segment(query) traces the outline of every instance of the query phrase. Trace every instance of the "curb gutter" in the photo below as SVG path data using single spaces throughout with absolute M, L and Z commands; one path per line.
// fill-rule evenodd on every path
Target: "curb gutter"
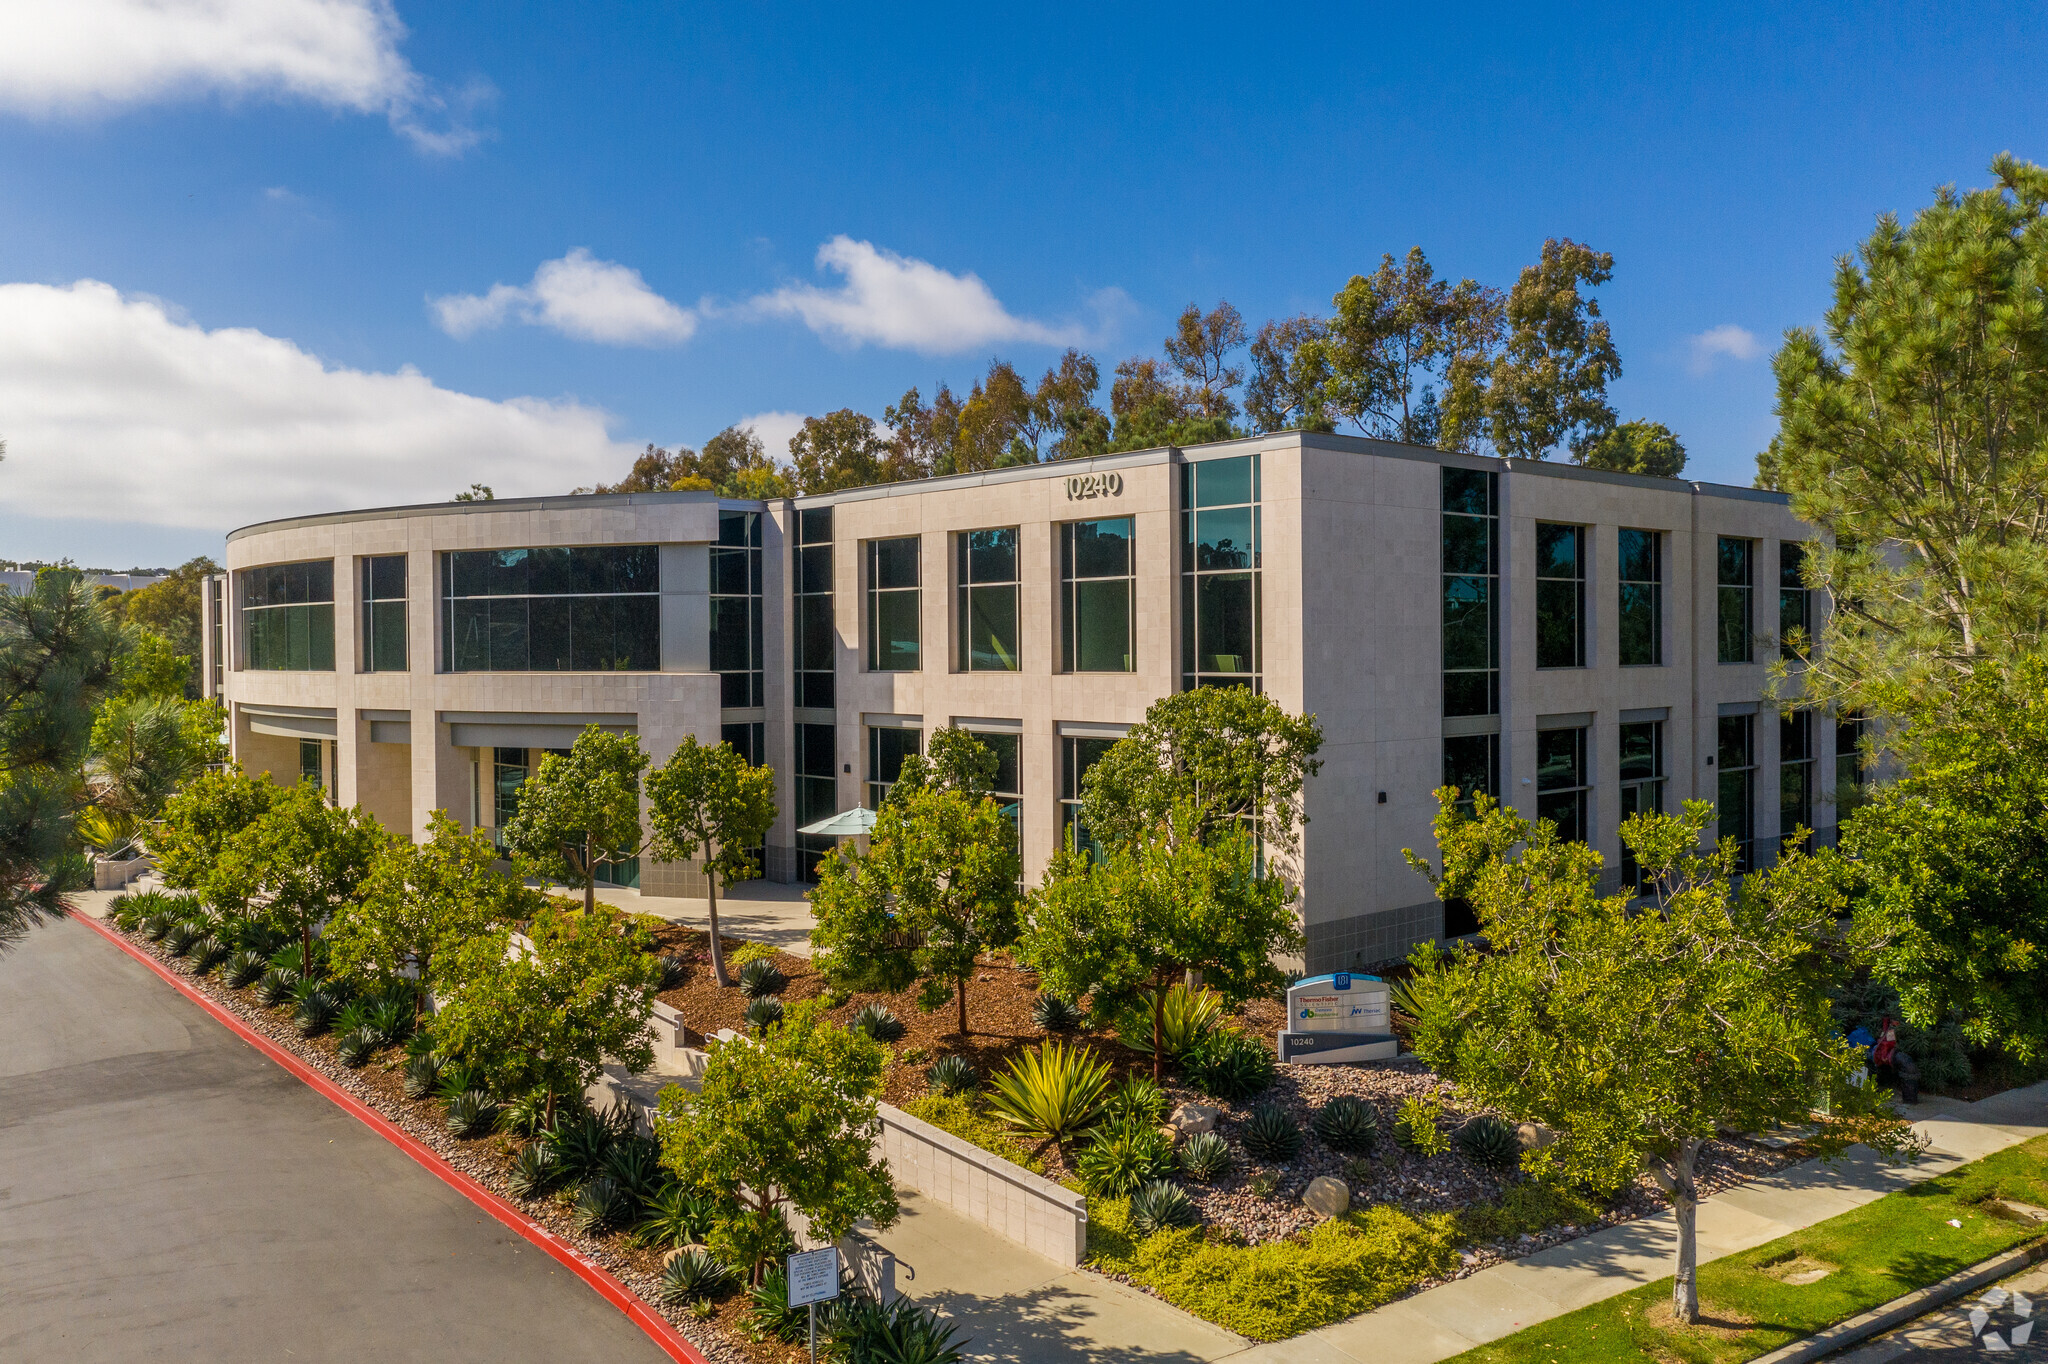
M 2048 1240 L 2038 1240 L 1965 1269 L 1934 1284 L 1905 1295 L 1753 1360 L 1749 1364 L 1807 1364 L 1862 1342 L 2041 1261 L 2048 1256 Z
M 271 1060 L 391 1142 L 420 1165 L 570 1270 L 642 1329 L 671 1359 L 681 1364 L 710 1364 L 702 1353 L 615 1276 L 582 1256 L 568 1243 L 471 1178 L 454 1169 L 429 1148 L 284 1049 L 258 1033 L 117 932 L 81 911 L 73 911 L 70 917 L 93 930 L 153 972 Z

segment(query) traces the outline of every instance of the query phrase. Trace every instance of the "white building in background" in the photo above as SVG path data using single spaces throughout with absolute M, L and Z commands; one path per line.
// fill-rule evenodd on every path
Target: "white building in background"
M 1364 967 L 1403 956 L 1414 942 L 1464 931 L 1402 860 L 1403 848 L 1429 849 L 1435 786 L 1480 787 L 1591 842 L 1621 875 L 1617 828 L 1629 812 L 1706 798 L 1759 862 L 1798 824 L 1833 837 L 1837 755 L 1854 748 L 1829 720 L 1760 703 L 1780 629 L 1813 618 L 1796 566 L 1810 530 L 1771 492 L 1474 457 L 1348 437 L 1289 433 L 1183 449 L 1160 449 L 760 503 L 689 493 L 549 497 L 309 515 L 236 530 L 207 595 L 207 685 L 228 704 L 235 757 L 283 782 L 314 776 L 336 796 L 417 835 L 435 808 L 484 830 L 503 824 L 532 765 L 590 723 L 636 735 L 658 765 L 686 735 L 725 740 L 777 772 L 781 814 L 764 850 L 768 876 L 797 880 L 821 849 L 795 828 L 858 802 L 871 806 L 936 726 L 974 730 L 1001 757 L 1000 797 L 1015 808 L 1027 880 L 1035 879 L 1079 812 L 1081 774 L 1157 698 L 1194 685 L 1250 685 L 1322 721 L 1322 771 L 1309 783 L 1299 875 L 1310 971 Z M 692 893 L 702 880 L 686 867 L 651 864 L 624 873 L 648 893 Z

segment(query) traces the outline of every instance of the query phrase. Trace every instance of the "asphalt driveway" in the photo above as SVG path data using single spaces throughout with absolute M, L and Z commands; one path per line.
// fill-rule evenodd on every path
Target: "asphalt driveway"
M 668 1356 L 578 1278 L 253 1049 L 85 926 L 67 921 L 40 929 L 0 961 L 0 1360 L 125 1361 L 437 1360 L 658 1361 Z

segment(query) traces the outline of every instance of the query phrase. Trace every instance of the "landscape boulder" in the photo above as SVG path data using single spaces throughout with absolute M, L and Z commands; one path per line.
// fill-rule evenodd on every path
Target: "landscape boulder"
M 1302 1197 L 1302 1203 L 1315 1213 L 1327 1217 L 1339 1216 L 1348 1210 L 1350 1203 L 1350 1191 L 1344 1181 L 1328 1176 L 1319 1176 L 1310 1182 Z
M 1523 1151 L 1540 1149 L 1555 1143 L 1557 1135 L 1553 1130 L 1542 1124 L 1526 1122 L 1518 1126 L 1517 1135 Z
M 1183 1137 L 1213 1131 L 1220 1111 L 1217 1107 L 1191 1103 L 1182 1103 L 1173 1110 L 1167 1122 Z

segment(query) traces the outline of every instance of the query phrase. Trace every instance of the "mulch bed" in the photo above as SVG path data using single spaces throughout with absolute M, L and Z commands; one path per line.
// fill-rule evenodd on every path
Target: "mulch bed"
M 793 1364 L 808 1357 L 804 1347 L 749 1340 L 744 1332 L 747 1298 L 731 1291 L 718 1300 L 718 1313 L 706 1322 L 662 1304 L 658 1296 L 659 1253 L 634 1246 L 624 1233 L 591 1238 L 575 1231 L 570 1213 L 571 1197 L 560 1192 L 538 1199 L 522 1199 L 511 1192 L 505 1179 L 523 1139 L 495 1133 L 474 1139 L 458 1139 L 445 1128 L 443 1104 L 436 1099 L 410 1100 L 403 1096 L 403 1049 L 387 1050 L 358 1070 L 339 1061 L 333 1034 L 303 1038 L 291 1024 L 289 1006 L 271 1009 L 260 1004 L 252 989 L 233 990 L 215 973 L 192 977 L 187 964 L 138 933 L 125 933 L 126 940 L 153 956 L 199 991 L 423 1143 L 448 1164 L 500 1196 L 622 1282 L 716 1364 Z

